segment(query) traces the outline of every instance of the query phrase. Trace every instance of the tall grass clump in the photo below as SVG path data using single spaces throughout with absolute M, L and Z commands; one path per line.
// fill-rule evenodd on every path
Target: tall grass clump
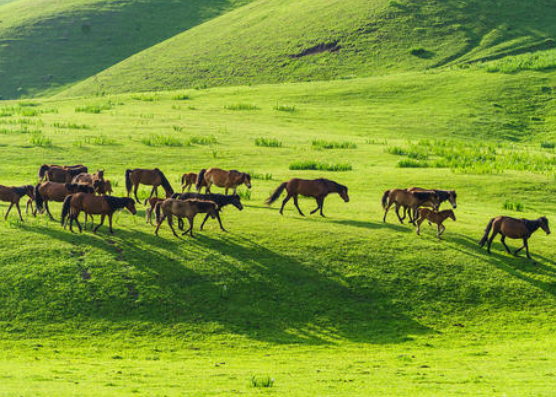
M 506 210 L 516 211 L 517 212 L 521 212 L 525 209 L 523 203 L 517 201 L 513 201 L 508 199 L 502 204 L 502 208 Z
M 539 51 L 531 53 L 526 53 L 514 56 L 509 56 L 496 60 L 479 63 L 475 66 L 490 73 L 507 73 L 505 74 L 515 73 L 528 70 L 537 71 L 542 71 L 556 68 L 556 50 L 548 50 L 546 51 Z
M 411 159 L 402 159 L 397 163 L 397 167 L 400 168 L 428 168 L 429 164 L 426 162 L 422 162 Z
M 289 165 L 289 170 L 308 170 L 331 171 L 351 171 L 353 167 L 349 164 L 345 163 L 331 164 L 314 161 L 307 160 L 305 161 L 300 161 L 294 162 Z
M 552 149 L 556 148 L 556 142 L 552 142 L 547 141 L 543 142 L 542 142 L 540 146 L 545 149 Z
M 262 180 L 266 181 L 271 180 L 273 179 L 273 175 L 269 173 L 267 173 L 263 174 L 251 171 L 247 173 L 250 174 L 251 178 L 257 180 Z
M 102 112 L 103 111 L 112 109 L 112 107 L 111 103 L 103 103 L 105 104 L 95 105 L 91 105 L 79 106 L 75 108 L 75 112 L 87 113 L 94 114 L 98 114 Z
M 278 140 L 273 138 L 268 138 L 260 137 L 255 139 L 255 144 L 256 146 L 265 147 L 282 147 L 282 142 Z
M 190 144 L 201 145 L 208 145 L 217 143 L 217 141 L 216 137 L 212 136 L 191 136 L 188 141 Z
M 317 150 L 324 149 L 356 149 L 357 147 L 356 143 L 346 141 L 342 142 L 329 141 L 323 140 L 314 140 L 313 139 L 312 144 L 313 149 L 319 149 Z
M 296 111 L 296 107 L 295 106 L 283 105 L 276 104 L 273 109 L 277 111 L 285 112 L 289 112 L 292 113 Z
M 136 95 L 131 95 L 131 99 L 140 101 L 149 102 L 154 102 L 158 100 L 158 98 L 156 95 L 142 94 L 134 94 Z
M 172 97 L 173 100 L 181 101 L 184 100 L 189 100 L 190 98 L 190 96 L 182 93 L 183 94 L 177 94 Z
M 52 140 L 49 138 L 42 135 L 42 134 L 41 134 L 36 133 L 32 134 L 29 140 L 29 144 L 30 144 L 37 147 L 51 147 L 52 145 Z
M 171 136 L 159 135 L 151 135 L 141 139 L 141 143 L 147 146 L 156 147 L 180 147 L 184 146 L 184 142 L 182 140 L 175 138 Z
M 244 103 L 239 103 L 235 104 L 231 104 L 224 107 L 228 110 L 239 111 L 259 110 L 261 109 L 257 106 L 258 105 Z
M 266 376 L 262 377 L 252 376 L 251 379 L 251 386 L 255 388 L 269 388 L 273 387 L 275 380 L 276 379 L 269 377 L 271 376 Z
M 85 124 L 69 123 L 57 122 L 55 122 L 51 125 L 56 128 L 71 129 L 81 130 L 84 129 L 90 129 L 91 127 Z

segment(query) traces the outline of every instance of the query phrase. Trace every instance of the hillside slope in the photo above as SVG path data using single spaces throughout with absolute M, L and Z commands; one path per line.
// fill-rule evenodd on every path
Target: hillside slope
M 35 0 L 19 0 L 0 7 L 0 98 L 4 99 L 44 93 L 45 90 L 56 90 L 65 85 L 74 83 L 101 71 L 135 53 L 177 34 L 236 6 L 246 4 L 249 0 L 73 0 L 56 1 Z
M 360 77 L 406 70 L 419 70 L 462 62 L 469 62 L 554 46 L 556 10 L 547 0 L 535 0 L 526 3 L 515 0 L 501 2 L 496 0 L 483 1 L 475 0 L 454 1 L 436 0 L 422 1 L 350 0 L 346 1 L 328 0 L 259 0 L 199 26 L 140 53 L 70 89 L 67 95 L 81 95 L 210 86 Z

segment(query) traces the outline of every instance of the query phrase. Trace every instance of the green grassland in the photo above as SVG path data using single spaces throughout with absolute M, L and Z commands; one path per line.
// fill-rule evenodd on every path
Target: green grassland
M 36 0 L 19 0 L 8 2 L 0 0 L 0 99 L 51 94 L 103 70 L 124 59 L 235 7 L 246 4 L 249 0 L 186 0 L 182 1 L 168 0 L 70 0 L 58 1 Z
M 73 234 L 43 216 L 18 222 L 14 214 L 0 225 L 0 314 L 2 395 L 143 395 L 148 396 L 285 395 L 549 396 L 553 394 L 556 267 L 552 237 L 537 231 L 530 242 L 534 263 L 507 255 L 497 240 L 490 256 L 476 245 L 489 219 L 499 214 L 531 218 L 547 215 L 553 221 L 556 168 L 553 91 L 556 77 L 545 72 L 492 73 L 476 68 L 407 73 L 337 81 L 219 88 L 0 103 L 0 173 L 3 185 L 33 183 L 41 163 L 85 163 L 92 169 L 104 168 L 118 195 L 123 195 L 125 168 L 160 166 L 176 189 L 182 173 L 215 166 L 252 172 L 253 190 L 241 189 L 245 210 L 224 209 L 223 220 L 229 232 L 221 232 L 214 221 L 194 239 L 177 240 L 164 225 L 158 238 L 144 220 L 143 207 L 135 217 L 124 211 L 117 215 L 113 237 L 104 226 L 98 233 Z M 392 212 L 384 224 L 379 200 L 385 188 L 413 186 L 455 188 L 458 192 L 457 222 L 449 222 L 442 242 L 428 225 L 419 237 L 410 225 L 400 225 Z M 279 183 L 293 177 L 333 179 L 349 187 L 350 203 L 331 195 L 324 204 L 327 218 L 298 216 L 290 202 L 282 216 L 262 203 Z M 289 170 L 292 163 L 309 161 L 330 166 L 350 164 L 350 171 Z M 307 213 L 316 203 L 304 198 L 299 203 Z M 258 387 L 267 376 L 275 381 L 270 388 Z M 420 163 L 420 168 L 400 168 L 410 160 Z M 59 220 L 60 203 L 51 206 Z M 8 208 L 0 203 L 0 215 Z

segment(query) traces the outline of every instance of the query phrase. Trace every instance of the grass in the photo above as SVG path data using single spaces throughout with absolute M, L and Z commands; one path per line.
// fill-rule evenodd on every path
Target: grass
M 184 146 L 184 141 L 180 139 L 176 138 L 172 136 L 162 135 L 151 135 L 148 137 L 142 138 L 141 143 L 147 146 L 158 147 L 180 147 Z
M 269 388 L 273 387 L 275 380 L 275 379 L 267 375 L 268 376 L 255 376 L 255 375 L 251 377 L 251 386 L 255 388 Z
M 110 103 L 105 103 L 103 104 L 94 104 L 83 106 L 79 106 L 75 107 L 75 112 L 78 113 L 84 113 L 99 114 L 103 111 L 112 109 L 112 104 Z
M 556 148 L 556 142 L 552 142 L 544 141 L 545 142 L 541 142 L 541 148 L 549 149 L 553 149 Z
M 320 162 L 309 160 L 303 161 L 297 161 L 290 163 L 289 168 L 291 170 L 308 170 L 331 171 L 351 171 L 353 167 L 349 164 L 345 163 L 341 163 L 333 164 Z
M 277 139 L 273 138 L 269 138 L 259 137 L 255 139 L 255 145 L 261 147 L 276 147 L 274 148 L 282 147 L 282 142 Z
M 296 107 L 293 105 L 284 105 L 276 104 L 273 109 L 277 111 L 286 112 L 292 113 L 296 111 Z
M 218 142 L 216 137 L 214 136 L 193 136 L 189 138 L 188 142 L 190 142 L 190 144 L 201 145 L 210 145 L 215 144 Z
M 513 201 L 508 199 L 503 203 L 502 208 L 506 210 L 509 210 L 519 212 L 523 212 L 525 207 L 524 204 L 518 201 Z
M 541 87 L 556 85 L 556 76 L 531 74 L 494 74 L 460 69 L 365 79 L 196 90 L 196 111 L 180 113 L 171 109 L 173 92 L 159 93 L 157 102 L 135 101 L 126 95 L 109 98 L 119 106 L 100 114 L 75 113 L 75 106 L 99 105 L 99 98 L 41 99 L 39 109 L 57 108 L 59 113 L 42 113 L 37 117 L 3 116 L 1 128 L 39 130 L 54 143 L 49 148 L 29 145 L 30 134 L 2 134 L 0 164 L 3 185 L 36 184 L 37 166 L 47 161 L 58 164 L 84 163 L 93 171 L 102 167 L 113 184 L 116 196 L 125 197 L 125 169 L 160 167 L 176 190 L 182 173 L 212 167 L 255 172 L 250 191 L 241 185 L 243 212 L 227 206 L 221 214 L 226 233 L 210 218 L 201 233 L 199 217 L 195 221 L 195 239 L 177 240 L 164 223 L 157 238 L 152 227 L 145 223 L 143 205 L 135 217 L 125 210 L 114 214 L 114 236 L 101 226 L 98 233 L 73 234 L 59 226 L 61 203 L 50 203 L 56 222 L 25 215 L 21 223 L 14 212 L 0 224 L 0 351 L 1 394 L 31 396 L 166 395 L 170 396 L 239 394 L 253 396 L 268 393 L 283 396 L 332 395 L 437 396 L 552 395 L 556 356 L 553 351 L 556 284 L 553 237 L 537 231 L 528 242 L 536 265 L 506 253 L 497 238 L 489 255 L 477 243 L 489 219 L 504 214 L 531 219 L 547 214 L 552 223 L 554 179 L 549 168 L 552 151 L 540 148 L 541 142 L 554 140 L 549 93 L 543 93 Z M 386 189 L 413 186 L 458 190 L 457 222 L 449 221 L 442 242 L 436 239 L 432 228 L 418 237 L 413 226 L 399 224 L 391 212 L 384 224 L 380 198 Z M 314 199 L 299 197 L 299 205 L 307 217 L 300 217 L 290 199 L 282 216 L 277 213 L 285 195 L 269 208 L 263 202 L 282 183 L 293 178 L 329 178 L 350 188 L 347 204 L 335 193 L 326 197 L 323 217 L 308 213 L 316 207 Z M 482 166 L 500 168 L 500 173 L 463 173 L 433 166 L 453 157 L 462 163 L 480 158 Z M 390 146 L 428 154 L 429 168 L 397 168 L 398 160 L 424 161 L 388 153 Z M 321 131 L 333 142 L 358 142 L 357 150 L 313 151 L 309 142 Z M 290 164 L 308 159 L 318 164 L 352 164 L 354 171 L 289 170 Z M 145 146 L 155 130 L 183 142 L 183 146 Z M 282 150 L 263 150 L 252 143 L 258 137 L 274 137 L 288 143 Z M 272 109 L 277 99 L 304 106 L 294 119 Z M 258 103 L 258 112 L 230 112 L 223 107 L 231 103 Z M 214 136 L 219 145 L 185 145 L 189 136 Z M 251 377 L 263 378 L 267 374 L 276 381 L 271 389 L 251 387 Z M 72 144 L 98 135 L 113 139 L 117 145 Z M 500 208 L 505 199 L 524 204 L 522 213 Z M 92 129 L 54 128 L 55 123 L 85 123 Z M 147 185 L 138 191 L 143 200 L 151 191 Z M 546 120 L 542 123 L 530 122 L 533 112 Z M 184 125 L 187 132 L 172 131 L 172 125 Z M 521 241 L 506 240 L 513 250 Z M 19 124 L 18 119 L 28 119 L 37 124 Z M 0 212 L 5 213 L 9 204 L 0 202 Z
M 238 111 L 243 111 L 260 110 L 260 109 L 257 105 L 245 103 L 239 103 L 235 104 L 225 105 L 225 109 L 229 110 Z
M 523 71 L 544 71 L 556 68 L 556 50 L 550 49 L 552 50 L 547 50 L 527 53 L 514 56 L 510 56 L 497 60 L 481 63 L 476 66 L 490 73 L 515 73 Z
M 191 98 L 188 94 L 183 94 L 183 93 L 181 94 L 177 94 L 173 96 L 172 97 L 173 100 L 181 101 L 186 100 L 192 99 Z
M 39 133 L 33 133 L 29 139 L 29 144 L 34 145 L 32 146 L 47 148 L 52 146 L 52 139 L 48 137 L 46 137 Z
M 341 142 L 329 141 L 320 139 L 316 139 L 311 142 L 313 148 L 318 150 L 325 149 L 356 149 L 357 145 L 354 143 L 345 141 Z

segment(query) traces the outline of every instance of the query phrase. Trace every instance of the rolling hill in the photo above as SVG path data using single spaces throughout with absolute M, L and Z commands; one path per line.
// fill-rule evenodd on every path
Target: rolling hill
M 240 5 L 246 4 L 248 0 L 75 0 L 56 1 L 35 0 L 17 0 L 1 6 L 0 11 L 0 98 L 5 99 L 26 96 L 46 95 L 97 73 L 137 52 L 150 47 L 155 44 Z
M 489 0 L 440 1 L 332 0 L 259 0 L 207 22 L 133 56 L 67 91 L 65 95 L 77 95 L 173 89 L 181 88 L 349 78 L 413 70 L 421 70 L 496 58 L 518 53 L 554 47 L 556 10 L 547 0 L 535 0 L 531 2 Z

